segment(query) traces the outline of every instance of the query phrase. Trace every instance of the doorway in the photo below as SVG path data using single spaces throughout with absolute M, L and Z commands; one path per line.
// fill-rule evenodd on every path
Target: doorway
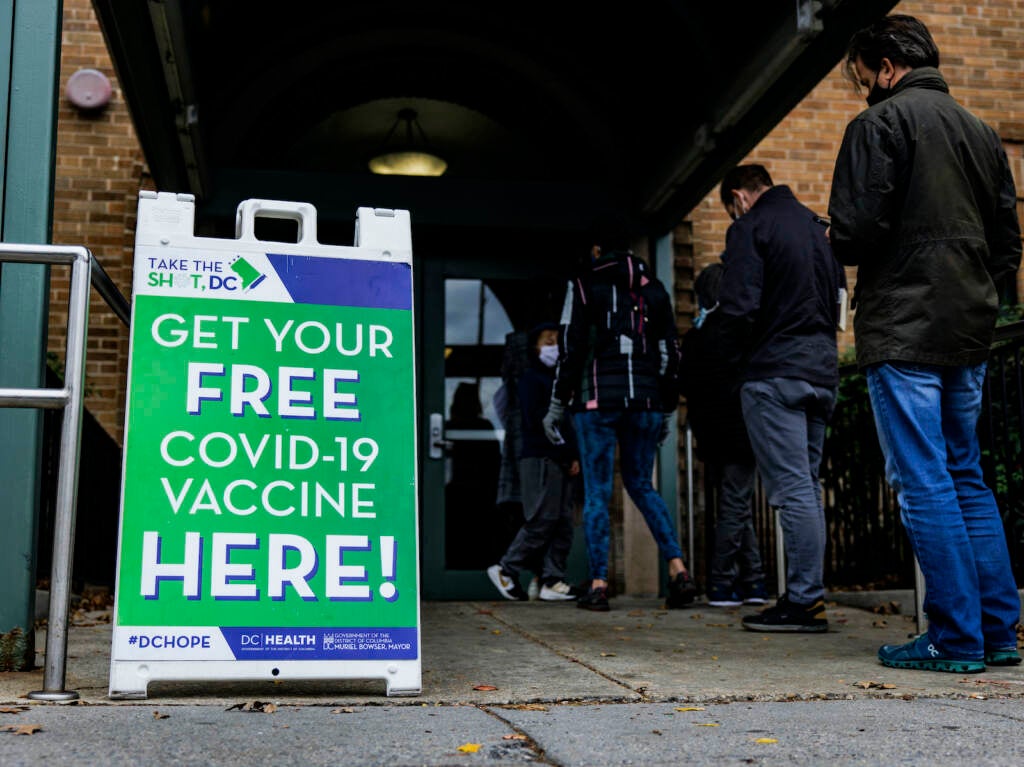
M 526 332 L 539 322 L 558 320 L 573 259 L 560 254 L 572 253 L 572 248 L 552 246 L 544 253 L 477 256 L 473 254 L 416 257 L 419 335 L 418 364 L 420 375 L 421 582 L 424 599 L 492 599 L 498 597 L 484 571 L 500 558 L 523 522 L 515 457 L 503 417 L 508 387 L 513 387 L 518 365 L 525 364 Z M 586 559 L 582 530 L 577 528 L 567 576 L 571 583 L 586 576 Z M 524 573 L 524 589 L 531 573 Z

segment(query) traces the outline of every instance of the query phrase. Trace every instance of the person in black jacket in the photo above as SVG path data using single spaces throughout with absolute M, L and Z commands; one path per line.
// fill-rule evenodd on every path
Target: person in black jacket
M 707 595 L 709 606 L 724 607 L 765 603 L 764 575 L 758 541 L 753 522 L 752 502 L 756 465 L 743 418 L 739 396 L 734 386 L 734 376 L 722 359 L 717 342 L 720 314 L 718 301 L 723 268 L 722 263 L 711 263 L 701 271 L 694 283 L 699 309 L 694 325 L 683 337 L 680 347 L 680 389 L 686 400 L 688 418 L 697 440 L 697 456 L 703 463 L 709 484 L 715 488 L 716 518 L 714 529 L 714 548 Z
M 912 16 L 892 15 L 857 33 L 849 44 L 846 74 L 868 90 L 868 108 L 848 125 L 836 163 L 830 204 L 832 248 L 843 263 L 857 266 L 855 330 L 858 364 L 865 370 L 888 480 L 898 494 L 902 519 L 925 578 L 929 631 L 910 643 L 880 647 L 879 658 L 887 666 L 973 673 L 991 665 L 1019 664 L 1014 629 L 1021 611 L 998 508 L 982 476 L 976 426 L 981 407 L 983 381 L 998 308 L 1000 286 L 1010 295 L 1022 254 L 1013 178 L 998 134 L 954 101 L 939 70 L 939 51 L 926 27 Z
M 522 431 L 519 458 L 519 472 L 525 521 L 498 564 L 487 568 L 487 574 L 501 595 L 507 599 L 524 601 L 529 597 L 517 580 L 523 567 L 538 567 L 540 580 L 539 599 L 546 601 L 566 601 L 576 599 L 578 592 L 564 581 L 567 560 L 573 537 L 572 523 L 574 480 L 581 470 L 572 428 L 564 429 L 562 445 L 553 445 L 545 437 L 542 421 L 548 410 L 554 378 L 554 367 L 559 356 L 558 327 L 555 323 L 542 323 L 529 332 L 528 339 L 530 362 L 519 378 L 517 389 Z
M 682 607 L 692 602 L 698 592 L 683 562 L 682 555 L 665 502 L 653 487 L 652 477 L 656 448 L 669 437 L 672 416 L 678 407 L 677 369 L 678 346 L 675 316 L 667 292 L 642 261 L 628 250 L 628 238 L 616 229 L 595 234 L 590 263 L 569 283 L 561 321 L 563 343 L 550 407 L 543 423 L 549 439 L 557 444 L 565 407 L 571 406 L 579 442 L 585 494 L 583 518 L 592 580 L 589 590 L 576 603 L 583 609 L 608 611 L 609 502 L 612 494 L 616 444 L 620 449 L 620 466 L 623 484 L 645 520 L 669 569 L 668 608 Z
M 743 619 L 744 628 L 759 631 L 825 632 L 828 627 L 824 599 L 825 520 L 818 477 L 828 419 L 833 409 L 838 381 L 836 337 L 840 290 L 845 288 L 845 275 L 832 254 L 823 228 L 812 211 L 801 204 L 787 186 L 774 186 L 767 170 L 761 165 L 741 165 L 727 172 L 720 189 L 722 202 L 734 220 L 728 231 L 720 296 L 720 344 L 723 355 L 737 370 L 744 419 L 768 500 L 780 518 L 787 563 L 786 588 L 774 607 Z

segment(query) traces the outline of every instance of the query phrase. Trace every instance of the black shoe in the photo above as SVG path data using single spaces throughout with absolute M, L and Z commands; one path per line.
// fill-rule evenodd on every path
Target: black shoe
M 685 607 L 691 604 L 697 595 L 698 591 L 696 585 L 688 572 L 682 572 L 677 574 L 668 581 L 668 595 L 666 601 L 666 608 L 671 609 L 676 609 Z
M 588 591 L 577 600 L 577 607 L 588 610 L 601 612 L 605 612 L 610 610 L 607 594 L 607 588 L 603 587 L 591 587 Z
M 487 574 L 494 585 L 504 598 L 514 601 L 528 601 L 528 594 L 522 588 L 517 579 L 504 571 L 500 565 L 493 565 L 487 569 Z
M 820 633 L 828 630 L 825 606 L 823 600 L 819 600 L 809 605 L 803 605 L 790 601 L 784 593 L 777 601 L 776 605 L 757 614 L 744 617 L 742 621 L 744 628 L 755 631 L 772 632 L 803 632 Z

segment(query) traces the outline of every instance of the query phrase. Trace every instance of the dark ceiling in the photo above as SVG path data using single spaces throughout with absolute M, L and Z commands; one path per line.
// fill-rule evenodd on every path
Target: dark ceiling
M 196 193 L 204 214 L 230 218 L 239 199 L 258 196 L 308 200 L 350 221 L 356 204 L 409 208 L 418 222 L 532 227 L 575 227 L 612 208 L 624 212 L 653 234 L 667 231 L 840 60 L 851 33 L 891 9 L 894 0 L 748 0 L 739 3 L 671 1 L 597 4 L 578 2 L 332 2 L 257 0 L 93 0 L 151 169 L 160 190 Z M 402 107 L 415 107 L 434 151 L 449 162 L 448 172 L 437 180 L 371 176 L 366 165 Z

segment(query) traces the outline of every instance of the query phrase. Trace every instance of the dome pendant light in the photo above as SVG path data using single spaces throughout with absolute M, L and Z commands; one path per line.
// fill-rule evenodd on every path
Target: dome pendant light
M 403 108 L 385 137 L 377 153 L 369 162 L 369 168 L 374 174 L 387 175 L 420 176 L 440 177 L 447 170 L 447 163 L 441 158 L 431 152 L 427 137 L 418 120 L 417 112 L 410 108 Z M 404 124 L 404 130 L 400 131 Z

